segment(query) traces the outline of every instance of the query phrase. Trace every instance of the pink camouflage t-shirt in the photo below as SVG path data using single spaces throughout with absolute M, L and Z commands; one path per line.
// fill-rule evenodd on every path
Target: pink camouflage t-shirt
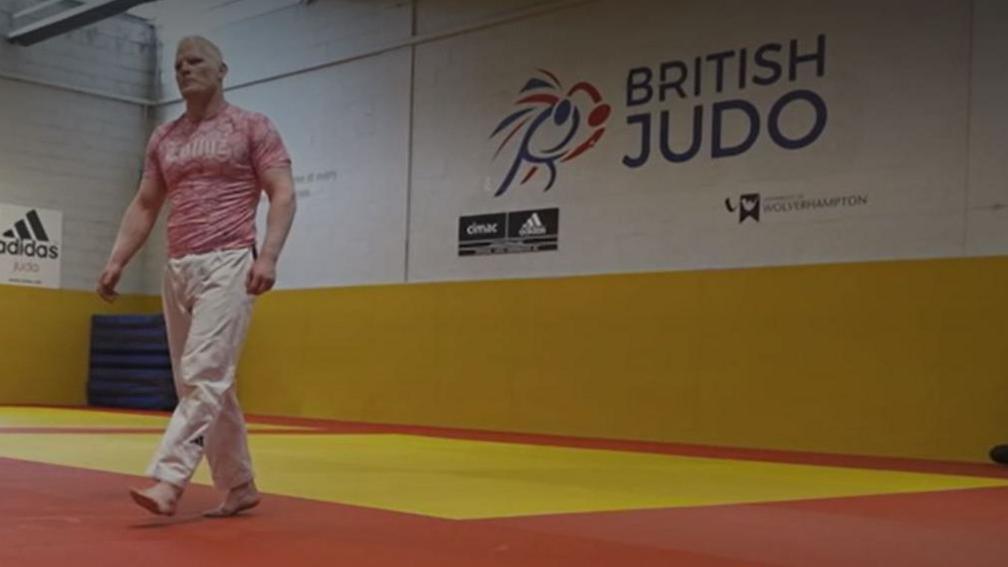
M 167 224 L 168 252 L 172 258 L 212 251 L 252 247 L 255 242 L 255 215 L 261 192 L 260 178 L 264 172 L 274 167 L 289 167 L 291 162 L 280 135 L 270 120 L 263 115 L 226 104 L 216 114 L 196 123 L 185 116 L 159 126 L 151 136 L 146 153 L 144 176 L 158 175 L 166 187 L 170 208 Z

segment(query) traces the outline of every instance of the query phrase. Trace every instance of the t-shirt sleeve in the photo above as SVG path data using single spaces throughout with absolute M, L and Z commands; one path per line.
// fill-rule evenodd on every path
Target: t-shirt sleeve
M 158 155 L 158 148 L 164 136 L 165 129 L 163 126 L 155 129 L 149 138 L 145 154 L 142 177 L 153 177 L 160 180 L 164 179 Z
M 268 170 L 277 167 L 289 167 L 291 162 L 288 152 L 278 131 L 272 122 L 266 116 L 258 115 L 253 122 L 252 127 L 251 154 L 253 166 L 258 177 Z

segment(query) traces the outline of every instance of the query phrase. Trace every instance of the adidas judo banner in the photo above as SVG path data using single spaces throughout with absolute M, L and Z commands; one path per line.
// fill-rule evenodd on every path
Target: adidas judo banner
M 62 244 L 62 212 L 11 205 L 0 204 L 0 279 L 3 284 L 56 288 L 60 287 Z

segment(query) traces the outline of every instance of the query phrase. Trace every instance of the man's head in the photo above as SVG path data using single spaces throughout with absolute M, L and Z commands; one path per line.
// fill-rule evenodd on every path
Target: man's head
M 221 91 L 224 78 L 227 72 L 227 66 L 224 62 L 219 48 L 207 39 L 200 36 L 188 36 L 179 41 L 176 54 L 175 67 L 175 77 L 180 92 L 184 98 L 208 98 Z

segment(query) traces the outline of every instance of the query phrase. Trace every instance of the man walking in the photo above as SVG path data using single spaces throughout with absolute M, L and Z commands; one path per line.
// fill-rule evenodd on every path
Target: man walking
M 247 443 L 245 423 L 236 396 L 235 369 L 249 322 L 254 297 L 272 289 L 276 278 L 276 264 L 294 217 L 295 201 L 289 156 L 278 133 L 267 117 L 228 104 L 223 98 L 223 81 L 228 69 L 217 46 L 203 37 L 186 37 L 178 43 L 175 67 L 176 82 L 187 107 L 182 116 L 155 129 L 148 144 L 143 174 L 137 194 L 125 212 L 115 244 L 97 285 L 97 293 L 108 302 L 116 298 L 115 288 L 125 266 L 148 237 L 166 197 L 170 203 L 167 231 L 169 256 L 163 283 L 162 298 L 176 389 L 180 399 L 147 473 L 157 482 L 152 487 L 130 490 L 137 504 L 159 515 L 174 515 L 176 505 L 204 453 L 208 459 L 215 486 L 228 493 L 221 505 L 205 514 L 212 517 L 228 517 L 260 503 Z M 263 249 L 256 251 L 255 214 L 262 191 L 270 198 Z

